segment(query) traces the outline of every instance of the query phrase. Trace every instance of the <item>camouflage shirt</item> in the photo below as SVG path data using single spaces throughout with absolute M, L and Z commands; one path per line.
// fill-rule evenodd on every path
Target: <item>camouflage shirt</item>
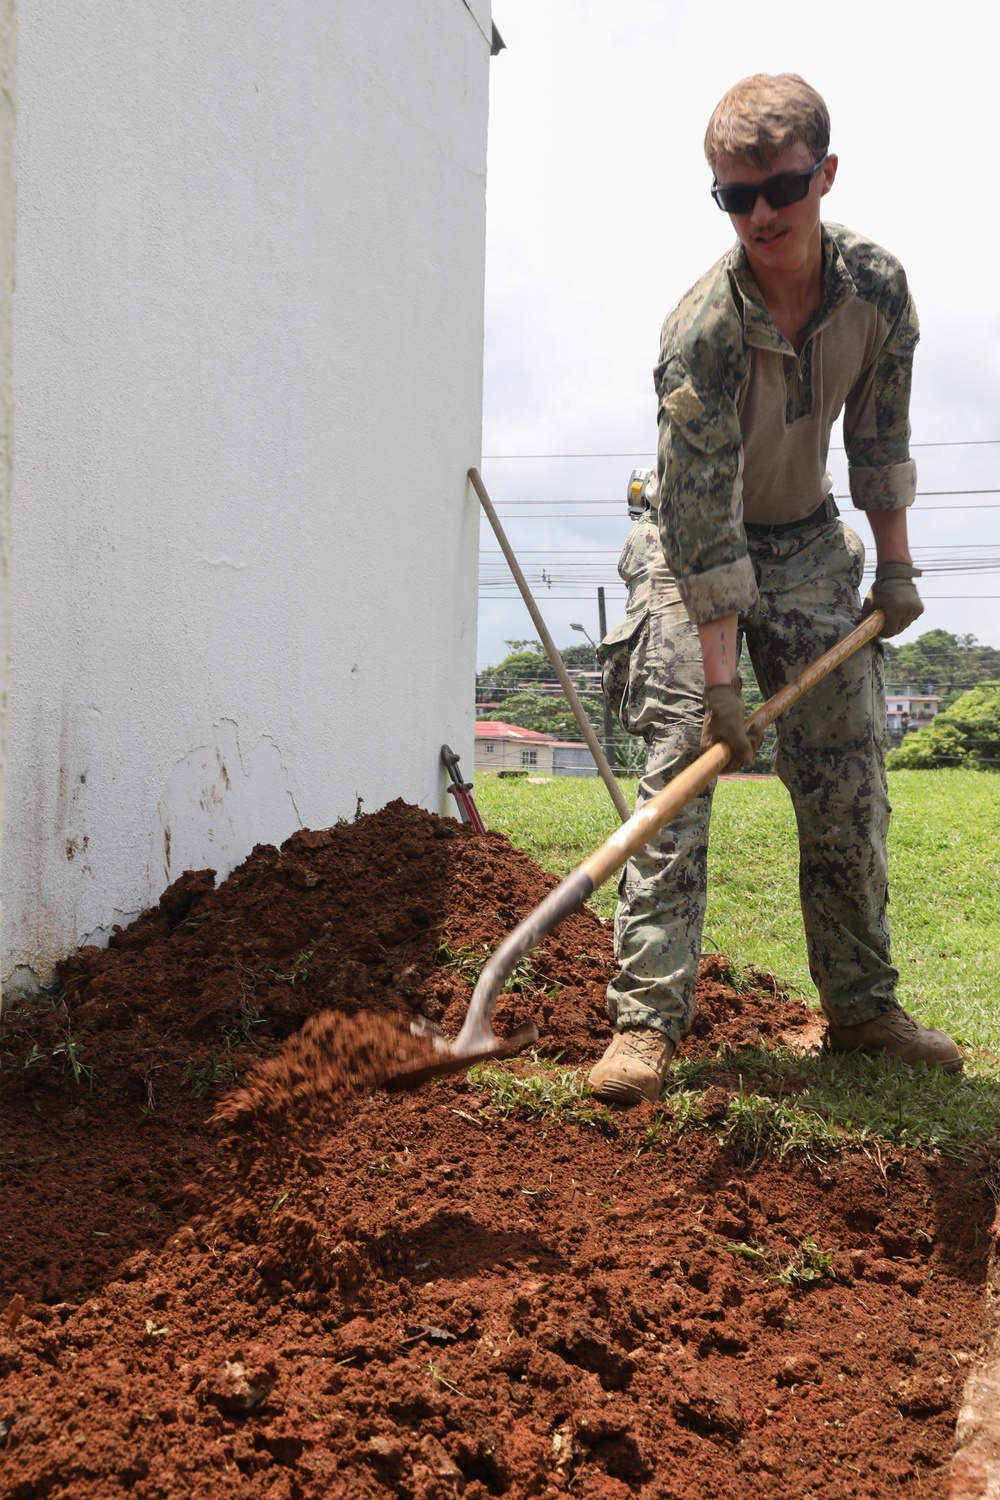
M 681 598 L 675 578 L 666 565 L 656 523 L 656 509 L 651 509 L 631 527 L 618 562 L 618 573 L 628 590 L 626 610 L 629 621 L 633 622 L 645 612 L 660 613 L 670 606 L 681 604 Z
M 912 358 L 920 331 L 902 267 L 886 251 L 841 226 L 823 225 L 823 293 L 798 356 L 771 319 L 740 243 L 735 246 L 688 292 L 664 322 L 655 383 L 659 404 L 659 529 L 664 552 L 692 621 L 698 624 L 735 611 L 750 613 L 758 597 L 742 523 L 772 524 L 800 520 L 818 509 L 833 487 L 827 464 L 832 425 L 843 410 L 852 499 L 856 507 L 872 510 L 900 509 L 912 503 L 917 475 L 909 453 L 909 404 Z

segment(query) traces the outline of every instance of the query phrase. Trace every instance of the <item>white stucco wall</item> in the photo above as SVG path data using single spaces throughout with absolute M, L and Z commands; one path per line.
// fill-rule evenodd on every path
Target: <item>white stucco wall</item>
M 16 86 L 16 17 L 14 0 L 0 0 L 0 828 L 1 832 L 7 752 L 9 669 L 9 545 L 10 509 L 13 463 L 13 397 L 11 354 L 16 225 L 15 219 L 16 193 L 14 162 L 16 116 L 15 108 Z
M 480 447 L 489 0 L 282 0 L 74 0 L 19 0 L 17 281 L 13 334 L 17 458 L 13 490 L 12 691 L 3 868 L 5 977 L 48 979 L 60 955 L 130 919 L 186 867 L 231 868 L 257 841 L 279 842 L 298 825 L 321 826 L 397 797 L 444 809 L 439 745 L 451 742 L 471 768 L 478 510 L 464 478 Z

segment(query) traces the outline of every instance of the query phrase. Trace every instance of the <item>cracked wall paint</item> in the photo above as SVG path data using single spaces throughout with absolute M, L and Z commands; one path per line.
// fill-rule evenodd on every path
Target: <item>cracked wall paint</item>
M 187 869 L 212 867 L 221 881 L 256 843 L 280 843 L 302 824 L 289 783 L 289 773 L 276 743 L 262 736 L 248 754 L 242 749 L 237 725 L 229 719 L 215 725 L 204 743 L 191 751 L 174 766 L 158 803 L 150 854 L 150 888 L 163 889 Z

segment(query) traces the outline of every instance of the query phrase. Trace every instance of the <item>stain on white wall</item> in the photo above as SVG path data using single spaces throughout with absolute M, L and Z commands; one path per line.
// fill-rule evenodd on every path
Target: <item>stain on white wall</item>
M 59 957 L 149 906 L 184 867 L 215 867 L 221 877 L 258 842 L 277 842 L 301 824 L 321 826 L 397 797 L 444 810 L 439 745 L 450 742 L 471 767 L 478 511 L 465 474 L 480 456 L 489 8 L 485 0 L 341 0 L 333 7 L 302 0 L 79 1 L 70 7 L 20 0 L 17 116 L 18 271 L 13 330 L 17 463 L 13 487 L 12 688 L 3 870 L 3 974 L 24 983 L 47 982 Z
M 11 363 L 12 317 L 16 233 L 15 216 L 16 195 L 14 166 L 16 75 L 16 16 L 14 0 L 0 0 L 0 818 L 3 810 L 7 756 L 9 665 L 9 544 L 13 446 L 13 397 Z
M 230 870 L 255 843 L 277 843 L 302 824 L 289 785 L 289 770 L 283 761 L 279 747 L 266 736 L 251 746 L 241 745 L 238 726 L 227 719 L 214 727 L 210 740 L 185 755 L 173 769 L 159 801 L 153 823 L 150 857 L 151 884 L 165 887 L 186 870 L 199 867 L 198 861 L 206 858 L 211 868 Z

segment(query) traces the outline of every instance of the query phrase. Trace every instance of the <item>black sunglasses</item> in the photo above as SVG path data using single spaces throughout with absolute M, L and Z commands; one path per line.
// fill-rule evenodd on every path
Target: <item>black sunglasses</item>
M 807 194 L 813 178 L 817 175 L 827 159 L 828 153 L 824 154 L 810 170 L 786 172 L 771 177 L 758 184 L 732 184 L 721 186 L 714 182 L 711 189 L 712 196 L 722 211 L 732 214 L 746 215 L 753 211 L 758 195 L 762 194 L 771 208 L 778 209 L 802 200 Z

